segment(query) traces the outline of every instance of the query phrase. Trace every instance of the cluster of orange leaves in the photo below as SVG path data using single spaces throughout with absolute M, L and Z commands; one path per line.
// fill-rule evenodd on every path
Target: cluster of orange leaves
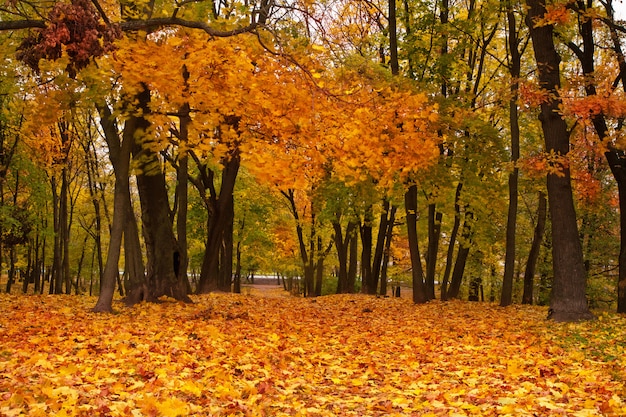
M 625 366 L 626 318 L 603 313 L 597 321 L 577 324 L 557 324 L 545 320 L 546 308 L 514 306 L 504 309 L 488 303 L 438 302 L 417 306 L 404 299 L 357 296 L 332 296 L 310 299 L 259 296 L 218 294 L 198 297 L 189 305 L 166 301 L 160 304 L 142 304 L 128 309 L 119 304 L 117 314 L 106 315 L 90 313 L 94 298 L 73 296 L 0 296 L 0 416 L 30 415 L 35 416 L 223 416 L 503 416 L 507 415 L 610 416 L 626 415 Z

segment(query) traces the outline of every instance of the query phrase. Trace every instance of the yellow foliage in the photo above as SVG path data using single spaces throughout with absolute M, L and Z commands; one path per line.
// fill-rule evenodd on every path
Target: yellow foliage
M 120 302 L 118 315 L 100 315 L 89 312 L 95 301 L 94 297 L 0 295 L 0 414 L 4 416 L 97 415 L 122 416 L 293 415 L 341 416 L 461 415 L 567 415 L 576 416 L 625 415 L 625 318 L 603 313 L 596 322 L 569 324 L 545 322 L 546 308 L 523 306 L 500 307 L 491 304 L 456 302 L 415 305 L 408 300 L 376 298 L 358 295 L 321 297 L 313 301 L 273 293 L 269 296 L 217 294 L 196 297 L 192 306 L 169 301 L 126 308 Z

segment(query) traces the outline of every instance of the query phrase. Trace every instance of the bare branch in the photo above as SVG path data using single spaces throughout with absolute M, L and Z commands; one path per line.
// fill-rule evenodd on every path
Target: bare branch
M 120 26 L 123 31 L 138 30 L 149 30 L 167 26 L 177 26 L 203 30 L 203 31 L 212 36 L 219 37 L 228 37 L 250 32 L 257 28 L 259 25 L 255 23 L 239 28 L 227 31 L 223 31 L 217 30 L 204 22 L 186 20 L 174 17 L 166 17 L 164 18 L 156 18 L 144 20 L 134 20 L 120 23 Z
M 0 31 L 17 30 L 24 29 L 39 28 L 43 29 L 47 26 L 43 20 L 18 20 L 16 21 L 0 21 Z

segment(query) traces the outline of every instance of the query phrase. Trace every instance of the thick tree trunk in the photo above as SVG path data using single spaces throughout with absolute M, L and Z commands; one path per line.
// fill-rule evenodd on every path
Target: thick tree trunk
M 617 313 L 626 313 L 626 155 L 623 150 L 619 150 L 611 147 L 605 154 L 609 166 L 617 184 L 618 189 L 620 216 L 620 248 L 618 258 L 617 307 Z M 626 59 L 622 48 L 620 34 L 618 33 L 616 24 L 609 26 L 613 47 L 620 71 L 620 80 L 622 84 L 622 88 L 626 91 Z M 610 0 L 604 3 L 608 18 L 614 22 L 614 17 L 613 2 Z
M 420 255 L 417 228 L 417 185 L 411 184 L 405 194 L 405 204 L 408 239 L 412 269 L 413 303 L 424 303 L 428 301 L 428 296 L 426 292 L 426 288 L 424 282 L 424 274 Z
M 338 217 L 336 222 L 335 220 L 332 225 L 334 230 L 334 239 L 338 260 L 337 285 L 336 294 L 349 293 L 355 291 L 353 286 L 350 290 L 349 281 L 349 265 L 350 245 L 352 241 L 356 239 L 356 231 L 357 225 L 355 222 L 349 221 L 346 227 L 345 238 L 344 236 L 341 225 Z
M 209 214 L 207 221 L 207 238 L 205 254 L 203 260 L 197 293 L 201 294 L 219 290 L 227 290 L 224 280 L 224 270 L 232 271 L 232 256 L 228 258 L 224 257 L 222 250 L 224 244 L 229 242 L 224 238 L 227 233 L 232 233 L 234 217 L 234 206 L 233 193 L 240 165 L 240 157 L 238 149 L 233 149 L 229 160 L 223 162 L 222 180 L 218 197 L 213 184 L 213 174 L 205 173 L 202 182 L 205 189 L 211 190 L 209 195 L 205 200 Z
M 190 302 L 187 292 L 187 286 L 181 278 L 176 275 L 175 266 L 175 260 L 179 255 L 179 247 L 173 232 L 173 228 L 165 178 L 158 155 L 149 149 L 148 145 L 135 150 L 135 157 L 141 164 L 141 173 L 136 176 L 142 212 L 142 220 L 147 257 L 146 276 L 147 288 L 139 287 L 131 287 L 126 299 L 127 304 L 133 304 L 143 301 L 155 301 L 162 296 L 167 296 L 186 302 Z
M 540 251 L 543 239 L 545 229 L 547 214 L 547 202 L 545 194 L 543 192 L 539 192 L 538 198 L 537 223 L 535 227 L 534 234 L 526 265 L 524 276 L 524 286 L 522 298 L 522 304 L 533 304 L 534 280 L 537 262 L 539 258 Z
M 548 201 L 552 223 L 554 281 L 550 305 L 550 318 L 559 321 L 571 321 L 584 320 L 594 318 L 589 310 L 586 297 L 586 274 L 583 261 L 582 247 L 579 238 L 571 184 L 570 169 L 565 165 L 558 167 L 561 171 L 558 175 L 553 173 L 547 175 Z M 546 152 L 566 157 L 569 150 L 569 133 L 565 122 L 559 112 L 562 103 L 559 95 L 560 79 L 560 57 L 554 45 L 553 26 L 543 24 L 535 27 L 536 21 L 546 14 L 545 0 L 526 0 L 528 8 L 527 23 L 530 29 L 540 85 L 549 95 L 549 99 L 541 105 L 540 119 L 544 136 Z

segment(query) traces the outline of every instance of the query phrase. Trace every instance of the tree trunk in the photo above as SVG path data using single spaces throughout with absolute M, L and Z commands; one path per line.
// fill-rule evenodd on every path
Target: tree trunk
M 361 249 L 361 257 L 362 285 L 361 292 L 365 294 L 376 294 L 377 290 L 377 283 L 374 282 L 372 268 L 372 248 L 373 242 L 372 219 L 373 215 L 372 210 L 372 206 L 369 204 L 365 211 L 363 222 L 359 227 L 362 246 Z
M 69 187 L 68 168 L 64 167 L 62 171 L 62 182 L 60 200 L 60 228 L 61 236 L 60 240 L 62 261 L 61 265 L 62 273 L 66 294 L 71 294 L 71 286 L 72 286 L 70 273 L 69 254 L 70 229 L 69 214 Z
M 471 247 L 472 225 L 473 215 L 471 211 L 466 208 L 465 217 L 463 224 L 463 231 L 461 235 L 462 239 L 459 243 L 459 248 L 453 270 L 449 288 L 446 295 L 447 299 L 459 298 L 460 287 L 463 279 L 466 263 Z
M 131 152 L 134 140 L 136 117 L 132 117 L 127 120 L 121 143 L 115 126 L 115 121 L 107 106 L 99 107 L 101 123 L 109 149 L 109 156 L 114 169 L 115 180 L 113 210 L 113 218 L 111 226 L 108 251 L 105 265 L 101 280 L 99 298 L 93 310 L 97 312 L 112 312 L 112 302 L 119 273 L 119 261 L 123 236 L 131 215 L 135 219 L 130 204 L 129 180 Z M 126 238 L 128 242 L 128 232 Z
M 447 250 L 446 263 L 441 286 L 441 300 L 444 301 L 448 299 L 448 292 L 449 280 L 452 269 L 454 257 L 454 250 L 461 221 L 460 214 L 460 208 L 459 201 L 463 185 L 463 182 L 458 182 L 455 194 L 455 215 L 453 227 L 451 232 Z
M 413 300 L 414 303 L 424 303 L 428 301 L 428 296 L 426 292 L 426 288 L 424 282 L 424 275 L 420 255 L 417 228 L 417 184 L 411 184 L 405 194 L 405 204 L 408 239 L 412 270 Z
M 617 313 L 626 313 L 626 155 L 623 150 L 619 150 L 611 146 L 605 156 L 617 184 L 618 189 L 620 216 L 620 248 L 618 258 L 617 307 Z M 626 59 L 622 50 L 621 39 L 616 27 L 612 25 L 609 27 L 613 44 L 613 49 L 616 55 L 620 72 L 620 80 L 622 84 L 622 88 L 626 91 Z M 613 2 L 610 0 L 605 3 L 608 18 L 614 22 L 614 17 Z
M 237 294 L 241 293 L 241 241 L 238 241 L 236 247 L 236 262 L 234 278 L 233 289 L 233 293 Z
M 358 240 L 355 233 L 351 240 L 350 238 L 349 253 L 348 278 L 347 283 L 347 287 L 344 292 L 347 293 L 356 293 L 356 282 L 358 266 Z
M 226 290 L 224 280 L 224 270 L 232 271 L 232 256 L 229 258 L 223 257 L 222 246 L 229 241 L 225 237 L 228 233 L 232 234 L 234 218 L 234 207 L 233 192 L 240 166 L 240 152 L 236 147 L 230 150 L 229 156 L 222 161 L 223 168 L 222 173 L 221 187 L 218 196 L 214 183 L 214 173 L 205 165 L 199 162 L 198 158 L 192 154 L 201 171 L 200 178 L 193 181 L 199 191 L 208 210 L 206 248 L 201 269 L 200 278 L 196 291 L 198 294 L 207 293 L 221 289 Z M 237 121 L 233 121 L 234 126 L 237 126 Z M 209 190 L 209 196 L 206 195 L 206 190 Z M 230 252 L 232 255 L 232 242 Z
M 387 295 L 387 273 L 391 249 L 391 244 L 393 236 L 393 230 L 395 219 L 395 214 L 397 210 L 397 206 L 392 206 L 390 211 L 386 229 L 385 244 L 383 255 L 380 278 L 381 283 L 380 288 L 380 294 L 384 296 Z
M 63 274 L 63 263 L 62 259 L 63 253 L 63 235 L 61 221 L 62 221 L 61 210 L 62 206 L 60 193 L 57 189 L 57 179 L 54 175 L 51 179 L 52 195 L 54 236 L 53 245 L 54 243 L 52 274 L 51 278 L 50 293 L 61 294 L 63 289 L 63 283 L 64 279 Z
M 379 225 L 376 244 L 374 252 L 372 267 L 372 281 L 377 288 L 381 273 L 381 266 L 383 261 L 385 245 L 390 213 L 390 204 L 388 199 L 384 197 L 382 204 L 382 211 L 379 220 Z
M 524 276 L 524 287 L 522 299 L 522 304 L 533 304 L 534 277 L 544 234 L 547 215 L 547 202 L 545 194 L 539 191 L 538 198 L 537 221 L 526 265 Z
M 134 152 L 136 160 L 140 162 L 141 172 L 136 176 L 141 206 L 143 228 L 147 258 L 146 278 L 147 288 L 139 287 L 131 287 L 126 299 L 127 304 L 133 304 L 143 301 L 155 301 L 162 296 L 168 296 L 181 301 L 190 302 L 187 292 L 187 287 L 183 280 L 175 274 L 175 259 L 180 252 L 173 230 L 173 225 L 170 210 L 165 178 L 158 155 L 149 149 L 149 145 L 136 148 Z
M 332 224 L 334 231 L 334 240 L 338 258 L 337 287 L 336 294 L 349 293 L 354 291 L 354 286 L 350 292 L 348 269 L 349 271 L 349 259 L 350 251 L 349 251 L 351 242 L 356 239 L 356 231 L 357 225 L 355 222 L 349 221 L 346 227 L 345 238 L 344 237 L 341 225 L 339 221 L 340 216 L 337 216 L 337 219 Z
M 426 281 L 425 279 L 426 292 L 429 299 L 435 299 L 435 277 L 437 260 L 438 256 L 439 240 L 441 232 L 442 213 L 438 212 L 434 203 L 430 203 L 428 206 L 428 244 L 426 260 Z
M 612 149 L 605 153 L 605 155 L 617 184 L 618 189 L 620 216 L 620 248 L 618 258 L 618 272 L 617 295 L 617 313 L 626 313 L 626 155 L 623 151 Z
M 516 254 L 516 233 L 518 202 L 518 186 L 519 170 L 516 165 L 520 155 L 520 135 L 518 110 L 517 106 L 521 63 L 521 55 L 518 49 L 519 41 L 516 26 L 516 18 L 511 4 L 507 2 L 508 39 L 511 63 L 509 69 L 512 80 L 511 89 L 511 97 L 509 101 L 509 121 L 511 136 L 511 161 L 513 165 L 513 169 L 509 176 L 508 182 L 509 192 L 509 205 L 508 210 L 505 249 L 505 259 L 504 274 L 500 304 L 502 306 L 509 306 L 512 302 L 513 282 Z
M 550 305 L 550 318 L 559 321 L 574 321 L 592 319 L 593 315 L 589 311 L 586 296 L 586 276 L 583 259 L 582 247 L 579 238 L 572 192 L 570 171 L 566 164 L 559 167 L 560 174 L 551 173 L 547 175 L 548 201 L 552 223 L 552 243 L 554 279 Z M 546 152 L 565 157 L 569 150 L 569 133 L 565 122 L 559 112 L 562 102 L 559 95 L 560 81 L 560 57 L 554 45 L 553 26 L 544 24 L 535 26 L 536 20 L 544 16 L 546 9 L 545 0 L 526 0 L 528 8 L 527 23 L 530 29 L 540 85 L 549 95 L 547 100 L 541 104 L 540 119 L 544 136 Z

